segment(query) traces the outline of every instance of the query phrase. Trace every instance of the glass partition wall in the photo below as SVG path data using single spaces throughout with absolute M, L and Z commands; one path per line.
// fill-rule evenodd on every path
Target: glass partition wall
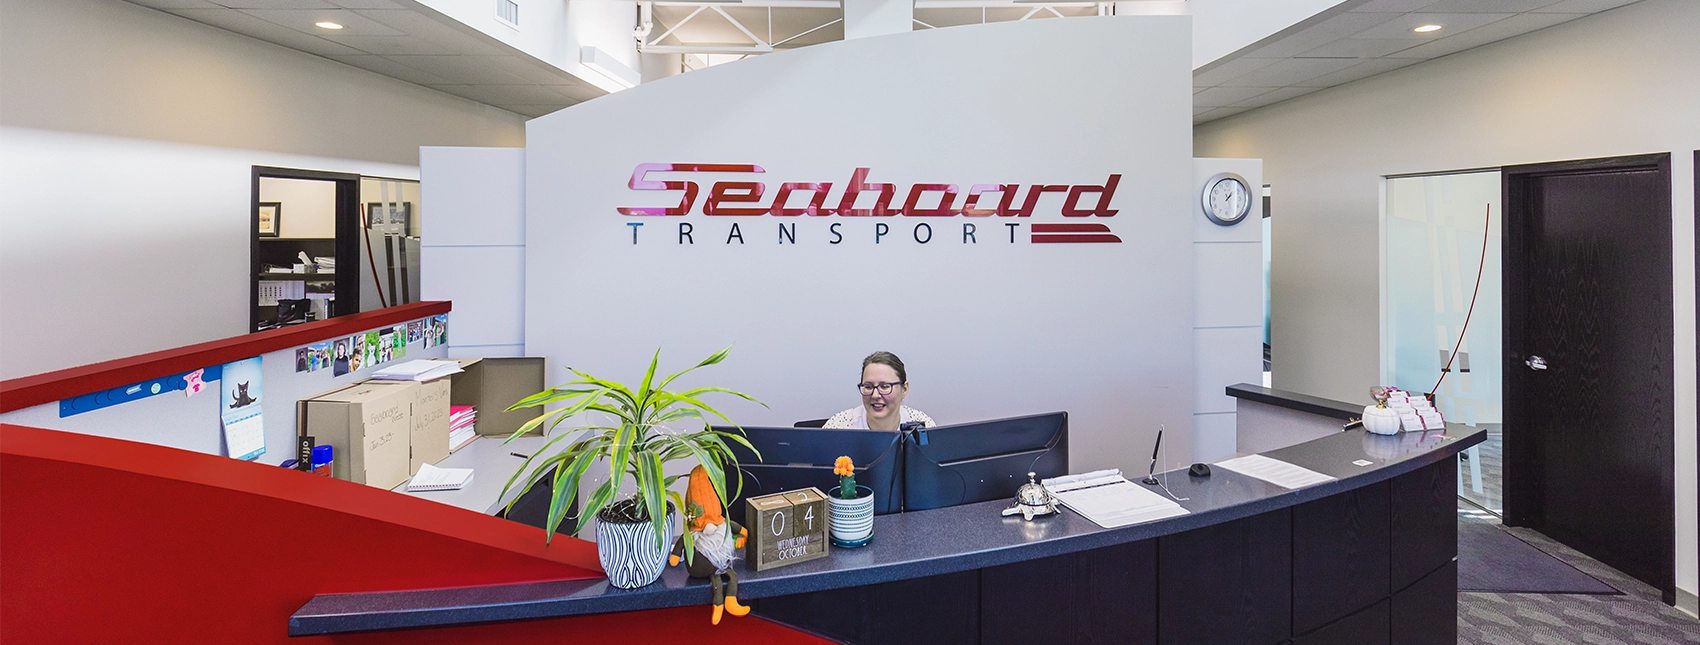
M 1435 404 L 1448 421 L 1487 428 L 1489 440 L 1459 455 L 1459 496 L 1493 513 L 1502 514 L 1502 373 L 1500 172 L 1488 171 L 1387 178 L 1382 233 L 1382 382 L 1415 393 L 1435 392 Z
M 372 310 L 420 301 L 420 234 L 421 230 L 420 185 L 419 181 L 369 177 L 362 177 L 360 183 L 360 206 L 362 217 L 359 241 L 361 289 L 361 310 Z

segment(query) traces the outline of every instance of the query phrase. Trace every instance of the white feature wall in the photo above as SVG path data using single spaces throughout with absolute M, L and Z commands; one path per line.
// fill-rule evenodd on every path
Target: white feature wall
M 684 386 L 721 385 L 752 393 L 771 407 L 721 402 L 742 424 L 785 425 L 857 406 L 860 360 L 873 350 L 892 350 L 908 363 L 911 405 L 945 424 L 1064 409 L 1070 412 L 1072 468 L 1143 468 L 1159 423 L 1167 426 L 1173 462 L 1190 462 L 1194 381 L 1189 18 L 1164 16 L 1001 23 L 858 39 L 784 52 L 657 81 L 530 121 L 526 154 L 525 350 L 550 359 L 549 381 L 566 382 L 568 365 L 605 377 L 635 381 L 658 346 L 666 369 L 679 369 L 730 345 L 730 360 L 692 375 Z M 828 203 L 835 205 L 856 168 L 871 168 L 868 182 L 958 184 L 964 193 L 975 183 L 1100 185 L 1120 173 L 1111 217 L 1061 218 L 1062 195 L 1048 194 L 1030 217 L 711 217 L 700 214 L 715 181 L 764 181 L 764 205 L 784 182 L 832 182 Z M 645 163 L 760 165 L 764 173 L 659 173 L 648 178 L 701 183 L 691 216 L 622 216 L 617 208 L 674 205 L 681 192 L 629 190 L 634 168 Z M 1105 224 L 1122 243 L 1030 244 L 1033 224 Z M 794 242 L 781 242 L 780 223 L 793 225 Z M 691 243 L 681 243 L 680 224 L 692 225 Z M 972 244 L 963 239 L 966 222 L 978 228 Z M 692 118 L 678 119 L 680 105 L 693 105 Z
M 1378 221 L 1384 176 L 1668 151 L 1672 161 L 1672 241 L 1673 261 L 1676 470 L 1676 578 L 1680 601 L 1693 612 L 1700 583 L 1696 482 L 1696 330 L 1694 150 L 1700 149 L 1700 79 L 1694 65 L 1700 50 L 1691 28 L 1700 22 L 1700 3 L 1684 0 L 1643 0 L 1617 9 L 1206 124 L 1195 129 L 1195 152 L 1202 156 L 1262 157 L 1273 192 L 1273 359 L 1274 387 L 1342 400 L 1358 400 L 1379 375 Z
M 1193 461 L 1214 462 L 1237 453 L 1237 400 L 1224 393 L 1227 386 L 1243 383 L 1260 384 L 1262 368 L 1263 314 L 1261 161 L 1254 159 L 1206 159 L 1193 159 L 1192 206 L 1195 295 L 1193 321 L 1195 383 Z M 1251 192 L 1251 209 L 1242 221 L 1229 227 L 1215 224 L 1204 215 L 1201 196 L 1207 182 L 1219 173 L 1235 173 L 1244 179 Z
M 524 148 L 456 148 L 426 147 L 421 150 L 422 206 L 431 212 L 430 226 L 424 227 L 421 242 L 422 266 L 422 300 L 451 300 L 455 307 L 454 324 L 448 348 L 452 357 L 524 356 L 525 214 Z

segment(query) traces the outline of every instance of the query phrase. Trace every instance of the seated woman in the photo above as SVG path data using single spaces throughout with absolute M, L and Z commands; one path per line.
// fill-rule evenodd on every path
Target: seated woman
M 937 424 L 923 412 L 901 405 L 909 390 L 904 363 L 891 352 L 877 351 L 864 359 L 861 380 L 858 385 L 862 398 L 862 405 L 834 415 L 822 427 L 832 429 L 898 430 L 903 423 L 922 422 L 929 428 Z

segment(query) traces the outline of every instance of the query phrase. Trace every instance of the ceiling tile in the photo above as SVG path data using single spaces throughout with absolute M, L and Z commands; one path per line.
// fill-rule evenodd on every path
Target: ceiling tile
M 1359 59 L 1311 59 L 1289 58 L 1284 59 L 1251 73 L 1223 83 L 1224 87 L 1256 86 L 1271 87 L 1280 87 L 1300 84 L 1322 75 L 1338 71 L 1357 64 Z
M 1424 13 L 1519 13 L 1534 10 L 1554 4 L 1560 0 L 1442 0 L 1424 9 Z
M 1196 107 L 1221 107 L 1231 105 L 1278 88 L 1274 87 L 1216 87 L 1194 94 L 1192 103 Z
M 1407 13 L 1420 10 L 1425 7 L 1441 0 L 1372 0 L 1350 10 L 1356 12 Z
M 1508 18 L 1513 14 L 1506 13 L 1414 13 L 1401 16 L 1377 26 L 1353 35 L 1358 38 L 1377 38 L 1406 39 L 1418 41 L 1429 41 L 1436 40 Z M 1427 24 L 1438 24 L 1444 26 L 1442 30 L 1425 33 L 1415 33 L 1412 29 Z
M 1524 13 L 1482 27 L 1409 49 L 1399 53 L 1401 57 L 1405 56 L 1435 58 L 1548 27 L 1581 17 L 1583 14 Z
M 326 0 L 214 0 L 217 4 L 234 9 L 308 9 L 333 8 L 337 6 Z
M 1290 35 L 1279 35 L 1268 38 L 1269 44 L 1247 52 L 1244 57 L 1265 58 L 1282 58 L 1294 55 L 1336 39 L 1347 37 L 1401 16 L 1395 13 L 1367 13 L 1347 12 L 1332 17 L 1316 25 L 1302 29 Z
M 1563 0 L 1537 10 L 1544 12 L 1573 13 L 1590 13 L 1608 10 L 1635 2 L 1639 0 Z
M 503 104 L 494 106 L 496 107 L 520 114 L 524 116 L 535 118 L 563 109 L 570 106 L 562 105 L 525 105 Z
M 1233 104 L 1228 107 L 1243 107 L 1247 108 L 1260 107 L 1283 101 L 1319 91 L 1324 88 L 1314 87 L 1286 87 L 1250 98 Z
M 358 55 L 356 56 L 330 56 L 331 59 L 356 67 L 415 84 L 422 85 L 447 84 L 448 80 L 436 75 L 404 65 L 376 55 Z
M 543 86 L 527 84 L 528 85 L 470 85 L 478 95 L 477 101 L 494 104 L 524 104 L 528 105 L 551 104 L 567 104 L 572 100 Z
M 479 94 L 474 86 L 465 84 L 434 84 L 428 86 L 429 88 L 471 100 L 478 101 Z
M 1203 113 L 1208 112 L 1218 108 L 1212 107 L 1193 107 L 1193 115 L 1196 116 Z
M 522 79 L 526 82 L 535 84 L 555 86 L 567 85 L 572 86 L 580 85 L 584 83 L 565 71 L 543 62 L 529 57 L 516 55 L 514 56 L 503 56 L 475 57 L 480 61 Z
M 1345 69 L 1305 81 L 1302 85 L 1319 89 L 1338 85 L 1366 78 L 1421 62 L 1424 59 L 1406 58 L 1387 58 L 1366 60 Z
M 477 32 L 469 27 L 458 28 L 441 22 L 434 18 L 415 11 L 405 10 L 390 11 L 382 10 L 354 10 L 355 13 L 413 36 L 425 39 L 461 54 L 483 56 L 512 55 L 518 50 L 496 43 L 492 37 Z
M 451 55 L 449 56 L 388 56 L 392 61 L 437 75 L 457 84 L 524 84 L 525 80 L 489 65 L 474 57 Z
M 395 36 L 325 35 L 324 38 L 376 55 L 452 55 L 456 52 L 426 40 L 410 36 Z
M 1267 58 L 1237 58 L 1200 72 L 1195 72 L 1193 82 L 1194 86 L 1210 86 L 1217 85 L 1275 63 L 1279 59 Z
M 1420 43 L 1405 39 L 1378 39 L 1346 38 L 1333 41 L 1301 54 L 1302 58 L 1380 58 L 1410 48 Z
M 229 31 L 320 56 L 347 55 L 360 55 L 361 51 L 311 35 L 266 21 L 236 10 L 224 9 L 183 9 L 170 11 L 170 13 Z
M 135 4 L 161 10 L 178 9 L 218 9 L 223 7 L 208 0 L 129 0 Z
M 344 8 L 353 9 L 390 9 L 403 10 L 407 8 L 402 5 L 398 4 L 389 0 L 329 0 L 330 2 Z
M 1203 114 L 1194 116 L 1193 121 L 1195 125 L 1201 123 L 1229 116 L 1247 111 L 1252 108 L 1234 107 L 1222 107 L 1210 111 Z
M 249 9 L 242 12 L 303 33 L 316 36 L 400 36 L 404 33 L 345 9 L 315 9 L 295 10 Z M 329 20 L 345 27 L 339 30 L 329 30 L 314 26 L 316 22 Z

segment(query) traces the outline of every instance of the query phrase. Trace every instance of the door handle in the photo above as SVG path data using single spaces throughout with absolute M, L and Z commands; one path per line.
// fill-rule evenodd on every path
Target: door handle
M 1532 355 L 1524 361 L 1529 368 L 1536 371 L 1545 370 L 1549 367 L 1546 362 L 1541 356 Z

